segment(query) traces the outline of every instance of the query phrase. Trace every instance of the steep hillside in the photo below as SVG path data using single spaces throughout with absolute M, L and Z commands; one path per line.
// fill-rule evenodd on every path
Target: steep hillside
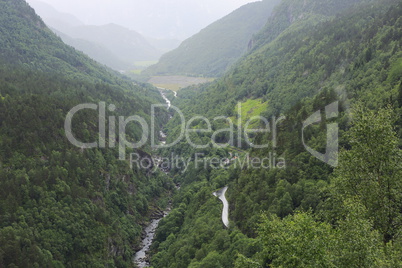
M 277 28 L 281 21 L 289 16 L 289 10 L 285 7 L 294 6 L 285 1 L 277 10 L 282 10 L 282 15 L 277 14 L 258 35 L 262 39 L 255 39 L 256 44 L 262 42 L 251 53 L 247 55 L 226 74 L 223 78 L 206 90 L 193 91 L 196 96 L 188 100 L 191 111 L 195 111 L 209 115 L 219 114 L 222 110 L 227 114 L 231 115 L 238 101 L 242 101 L 251 98 L 261 98 L 271 103 L 266 112 L 268 116 L 277 115 L 291 107 L 302 98 L 316 94 L 320 89 L 342 87 L 352 91 L 356 90 L 355 85 L 345 82 L 351 80 L 356 79 L 355 83 L 361 83 L 355 75 L 354 69 L 360 67 L 365 63 L 372 65 L 381 64 L 386 59 L 390 61 L 398 61 L 398 35 L 388 34 L 385 39 L 377 29 L 382 26 L 382 22 L 375 22 L 375 16 L 367 15 L 372 9 L 378 12 L 383 11 L 380 6 L 371 7 L 373 1 L 362 1 L 361 7 L 365 8 L 354 21 L 348 10 L 344 12 L 344 20 L 339 20 L 335 15 L 339 12 L 339 8 L 333 8 L 333 16 L 324 16 L 320 13 L 308 12 L 302 12 L 295 21 L 283 30 L 272 40 L 263 41 L 267 31 Z M 390 48 L 393 56 L 389 59 L 383 54 L 384 59 L 371 58 L 378 49 L 382 50 L 386 45 Z M 370 74 L 370 68 L 360 70 L 366 74 L 368 80 L 375 79 Z M 391 92 L 389 88 L 383 90 L 388 97 Z M 311 7 L 319 5 L 313 1 Z M 393 1 L 383 1 L 388 4 Z M 356 24 L 350 26 L 351 21 Z M 363 43 L 361 39 L 368 40 Z M 350 7 L 355 6 L 351 2 Z M 390 83 L 385 86 L 391 87 Z
M 82 79 L 88 79 L 99 82 L 117 82 L 118 78 L 108 69 L 100 66 L 93 60 L 81 53 L 77 53 L 75 49 L 64 44 L 60 38 L 54 35 L 52 31 L 48 29 L 44 23 L 25 2 L 23 7 L 19 0 L 14 3 L 7 1 L 2 1 L 2 15 L 0 19 L 1 24 L 5 26 L 0 29 L 2 37 L 0 41 L 1 48 L 0 55 L 2 59 L 11 65 L 22 65 L 25 67 L 44 72 L 59 73 L 71 78 Z
M 175 208 L 158 229 L 152 260 L 153 267 L 384 267 L 398 267 L 402 265 L 401 214 L 402 169 L 400 144 L 402 80 L 402 41 L 401 1 L 289 1 L 282 2 L 266 26 L 255 38 L 255 49 L 213 85 L 183 89 L 172 103 L 181 109 L 188 121 L 197 115 L 190 128 L 197 130 L 188 135 L 193 144 L 183 140 L 167 150 L 167 155 L 174 153 L 193 160 L 186 169 L 173 165 L 172 172 L 181 188 L 174 201 Z M 227 196 L 229 204 L 229 228 L 225 228 L 221 220 L 222 204 L 212 193 L 228 185 Z M 260 114 L 269 121 L 269 128 L 257 119 L 252 121 L 253 128 L 269 129 L 262 133 L 244 133 L 244 121 Z M 169 124 L 167 143 L 175 141 L 180 131 L 180 118 L 176 115 Z M 230 145 L 222 148 L 214 146 L 212 142 Z M 211 126 L 207 125 L 205 117 L 210 120 Z M 257 149 L 255 145 L 268 145 Z
M 1 0 L 0 5 L 0 233 L 0 267 L 131 267 L 135 249 L 141 241 L 142 226 L 152 213 L 151 207 L 163 203 L 171 184 L 164 175 L 134 166 L 130 167 L 128 161 L 119 160 L 119 141 L 127 139 L 133 142 L 142 139 L 141 128 L 134 123 L 128 124 L 125 132 L 116 132 L 116 137 L 102 135 L 102 121 L 113 130 L 113 116 L 118 120 L 120 116 L 141 116 L 149 125 L 151 118 L 150 104 L 164 102 L 158 92 L 144 85 L 139 85 L 106 69 L 65 44 L 49 30 L 31 8 L 22 0 Z M 92 104 L 97 110 L 87 109 L 82 110 L 73 115 L 71 132 L 65 126 L 68 112 L 79 104 Z M 86 146 L 75 147 L 66 136 L 71 133 L 80 142 L 98 142 L 99 148 L 85 149 Z M 157 128 L 169 118 L 163 110 L 157 112 L 155 117 Z M 150 150 L 150 141 L 139 148 L 126 150 L 146 155 Z M 106 116 L 101 113 L 102 101 L 108 107 Z M 109 109 L 112 103 L 116 109 Z M 105 146 L 101 145 L 107 136 Z
M 313 0 L 298 1 L 284 0 L 276 9 L 273 15 L 269 18 L 268 22 L 260 32 L 255 36 L 254 41 L 255 45 L 254 48 L 258 48 L 259 46 L 268 43 L 277 37 L 281 33 L 294 23 L 306 18 L 312 16 L 319 20 L 324 20 L 332 17 L 341 12 L 352 8 L 357 4 L 364 2 L 374 2 L 369 0 L 353 0 L 349 1 L 343 0 L 338 1 L 324 0 L 319 3 Z
M 246 52 L 248 48 L 253 45 L 249 43 L 254 33 L 261 29 L 266 22 L 271 13 L 273 8 L 279 1 L 271 0 L 264 0 L 264 1 L 248 4 L 238 9 L 202 30 L 197 34 L 186 40 L 176 49 L 162 56 L 159 63 L 149 68 L 145 74 L 158 75 L 172 74 L 195 75 L 195 76 L 202 75 L 212 77 L 218 77 L 232 64 Z

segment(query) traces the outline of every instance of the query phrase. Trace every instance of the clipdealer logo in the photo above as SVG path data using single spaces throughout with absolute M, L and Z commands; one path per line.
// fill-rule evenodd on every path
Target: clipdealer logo
M 261 116 L 255 116 L 251 118 L 244 123 L 241 114 L 241 102 L 238 106 L 237 131 L 235 129 L 235 124 L 231 118 L 224 116 L 217 116 L 211 120 L 203 116 L 195 116 L 186 121 L 185 117 L 179 108 L 165 104 L 155 104 L 151 105 L 151 127 L 144 118 L 136 115 L 127 117 L 121 116 L 107 116 L 107 111 L 112 112 L 116 111 L 116 106 L 112 104 L 107 107 L 105 101 L 98 104 L 88 103 L 78 105 L 72 108 L 68 113 L 64 124 L 66 136 L 71 143 L 76 147 L 85 149 L 94 148 L 114 148 L 119 147 L 119 157 L 122 161 L 126 159 L 126 148 L 138 149 L 147 144 L 150 137 L 150 145 L 155 149 L 172 147 L 185 139 L 188 144 L 197 149 L 203 149 L 207 148 L 211 145 L 216 148 L 224 148 L 230 146 L 242 147 L 244 140 L 249 147 L 261 149 L 270 147 L 268 143 L 259 145 L 251 142 L 249 136 L 250 134 L 261 133 L 272 133 L 272 145 L 276 148 L 277 132 L 277 126 L 281 121 L 286 120 L 284 116 L 278 118 L 272 117 L 271 121 Z M 160 144 L 156 142 L 155 134 L 157 129 L 155 120 L 157 108 L 169 108 L 175 110 L 179 116 L 181 121 L 180 127 L 180 133 L 176 140 L 169 144 Z M 72 129 L 72 124 L 74 116 L 79 112 L 86 109 L 98 111 L 99 125 L 99 130 L 98 141 L 87 143 L 78 140 L 74 135 Z M 127 125 L 133 122 L 137 123 L 142 128 L 142 135 L 140 140 L 135 142 L 131 142 L 127 140 L 126 133 Z M 191 135 L 193 133 L 210 133 L 211 135 L 209 142 L 202 144 L 198 144 L 193 141 Z M 225 122 L 228 127 L 223 129 L 213 130 L 212 123 L 217 121 Z M 228 133 L 229 137 L 227 143 L 217 143 L 217 136 L 221 133 Z M 261 122 L 264 127 L 258 128 L 252 128 L 251 124 L 257 121 Z M 195 123 L 201 124 L 206 127 L 202 129 L 193 127 Z M 116 144 L 116 137 L 120 141 Z M 237 141 L 235 141 L 235 135 L 237 135 Z
M 196 116 L 191 118 L 186 122 L 184 114 L 175 106 L 164 104 L 151 104 L 151 114 L 150 127 L 145 119 L 137 115 L 127 117 L 107 115 L 107 112 L 116 112 L 116 106 L 112 104 L 107 106 L 105 102 L 99 102 L 98 104 L 90 103 L 79 104 L 71 109 L 67 114 L 64 126 L 67 139 L 75 146 L 82 149 L 99 148 L 118 148 L 120 160 L 127 160 L 127 148 L 140 149 L 150 141 L 151 147 L 156 149 L 172 147 L 184 140 L 195 149 L 204 149 L 210 147 L 220 148 L 233 147 L 241 148 L 244 140 L 250 148 L 262 149 L 271 147 L 273 151 L 269 153 L 269 159 L 275 159 L 269 161 L 271 168 L 276 166 L 276 159 L 279 159 L 281 169 L 286 166 L 284 159 L 276 155 L 275 150 L 277 146 L 278 126 L 282 121 L 286 120 L 286 116 L 274 117 L 269 120 L 261 116 L 253 116 L 244 123 L 241 114 L 242 106 L 240 102 L 237 107 L 237 132 L 235 128 L 235 124 L 231 118 L 224 116 L 218 116 L 210 120 L 203 116 Z M 302 143 L 306 150 L 319 160 L 333 167 L 338 165 L 339 137 L 338 123 L 327 124 L 327 134 L 326 153 L 321 153 L 308 146 L 305 139 L 305 129 L 312 125 L 322 121 L 321 110 L 314 113 L 303 122 L 302 133 Z M 156 136 L 156 108 L 164 108 L 173 109 L 178 115 L 181 121 L 179 136 L 171 144 L 160 144 Z M 74 135 L 72 129 L 73 118 L 76 114 L 85 109 L 93 110 L 98 112 L 99 128 L 98 140 L 90 143 L 79 141 Z M 136 123 L 142 130 L 141 138 L 135 142 L 128 141 L 126 133 L 127 127 L 130 123 Z M 271 133 L 272 139 L 266 144 L 253 144 L 248 135 L 257 133 Z M 325 107 L 325 115 L 327 120 L 339 117 L 338 101 Z M 212 135 L 208 143 L 202 144 L 196 144 L 191 137 L 191 133 L 203 133 Z M 253 167 L 257 164 L 262 163 L 267 159 L 260 160 L 252 158 L 248 155 L 242 162 L 237 159 L 236 163 L 252 163 L 247 165 Z M 233 159 L 225 158 L 219 160 L 213 159 L 209 162 L 214 166 L 222 167 Z M 211 121 L 225 122 L 228 127 L 223 129 L 213 130 Z M 218 143 L 216 139 L 220 133 L 227 133 L 228 139 L 227 143 Z M 131 154 L 130 159 L 130 164 L 137 163 L 142 161 L 137 154 Z M 190 163 L 176 155 L 175 162 Z M 251 128 L 252 123 L 258 121 L 261 128 Z M 193 127 L 194 123 L 200 124 L 206 127 L 202 129 Z M 201 164 L 199 160 L 194 163 Z M 208 161 L 204 159 L 204 163 Z
M 309 126 L 313 124 L 319 123 L 322 121 L 321 110 L 317 111 L 304 121 L 303 125 L 302 134 L 302 141 L 305 149 L 315 157 L 321 161 L 333 167 L 338 167 L 339 145 L 339 127 L 338 123 L 333 123 L 327 124 L 326 147 L 326 151 L 324 154 L 314 150 L 306 145 L 304 133 L 305 129 Z M 328 120 L 339 117 L 339 102 L 337 101 L 325 107 L 325 111 L 326 119 Z

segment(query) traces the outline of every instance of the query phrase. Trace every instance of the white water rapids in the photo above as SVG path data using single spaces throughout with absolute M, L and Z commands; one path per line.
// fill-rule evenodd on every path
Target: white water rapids
M 171 106 L 171 101 L 166 97 L 166 93 L 164 91 L 168 90 L 169 89 L 162 88 L 160 87 L 156 87 L 158 88 L 163 99 L 164 99 L 168 106 L 168 110 Z M 175 99 L 177 96 L 177 92 L 175 91 L 173 91 Z
M 162 90 L 165 90 L 162 88 L 158 88 L 160 91 L 162 98 L 164 99 L 168 106 L 168 110 L 171 106 L 171 101 L 167 98 L 165 94 Z
M 135 254 L 134 261 L 137 265 L 140 268 L 149 267 L 149 263 L 147 259 L 147 253 L 149 250 L 155 235 L 155 231 L 161 219 L 154 219 L 145 229 L 146 237 L 143 239 L 142 244 L 143 245 L 142 249 Z

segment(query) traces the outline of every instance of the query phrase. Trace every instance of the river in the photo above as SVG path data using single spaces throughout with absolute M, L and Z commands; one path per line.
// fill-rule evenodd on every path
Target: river
M 146 235 L 144 239 L 142 241 L 142 249 L 135 254 L 134 261 L 137 265 L 140 268 L 149 267 L 150 265 L 147 255 L 148 252 L 155 236 L 155 232 L 162 218 L 158 218 L 160 219 L 156 219 L 152 220 L 150 224 L 144 230 Z M 168 212 L 164 212 L 164 217 L 168 216 Z
M 162 219 L 162 218 L 167 216 L 170 210 L 170 205 L 169 208 L 163 213 L 163 217 L 157 218 L 158 219 L 153 219 L 149 225 L 144 229 L 145 235 L 145 236 L 142 241 L 141 245 L 142 247 L 140 251 L 136 252 L 136 253 L 133 260 L 136 265 L 140 268 L 149 267 L 150 265 L 147 255 L 148 252 L 152 244 L 155 234 L 156 228 L 158 227 L 159 223 Z M 159 88 L 162 97 L 168 105 L 168 110 L 171 106 L 171 103 L 169 99 L 168 99 L 163 91 L 165 89 Z M 166 134 L 161 131 L 160 132 L 160 138 L 162 143 L 165 143 L 166 139 Z M 175 96 L 177 96 L 176 93 Z
M 159 90 L 162 97 L 167 104 L 168 106 L 168 110 L 171 106 L 171 101 L 166 97 L 166 93 L 164 91 L 168 90 L 164 88 L 158 87 Z M 173 91 L 174 93 L 174 97 L 177 97 L 177 92 Z

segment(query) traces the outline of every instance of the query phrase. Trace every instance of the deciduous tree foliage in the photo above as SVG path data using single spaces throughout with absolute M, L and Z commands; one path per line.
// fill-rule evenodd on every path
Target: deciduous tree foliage
M 339 198 L 348 198 L 353 197 L 358 198 L 368 211 L 368 216 L 373 220 L 375 228 L 381 232 L 385 243 L 393 239 L 400 229 L 402 223 L 400 214 L 402 210 L 402 168 L 401 164 L 402 156 L 401 151 L 398 146 L 398 140 L 393 125 L 395 121 L 394 118 L 393 110 L 389 108 L 380 109 L 374 112 L 359 106 L 354 109 L 353 118 L 354 122 L 352 127 L 347 134 L 350 141 L 351 149 L 342 152 L 341 157 L 342 161 L 335 173 L 336 178 L 334 182 L 336 189 L 335 195 Z

